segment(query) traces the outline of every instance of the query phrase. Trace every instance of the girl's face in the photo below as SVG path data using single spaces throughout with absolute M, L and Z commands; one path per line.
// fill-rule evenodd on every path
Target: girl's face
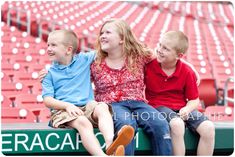
M 99 38 L 102 51 L 104 51 L 108 53 L 112 51 L 114 51 L 118 49 L 122 48 L 122 44 L 123 42 L 117 30 L 117 27 L 112 23 L 106 23 L 103 27 L 101 31 L 100 36 Z
M 52 61 L 56 61 L 60 63 L 60 64 L 64 64 L 64 62 L 67 56 L 66 54 L 67 52 L 67 48 L 63 43 L 62 38 L 63 40 L 63 36 L 62 33 L 57 33 L 49 35 L 47 43 L 47 53 L 49 57 L 50 60 Z

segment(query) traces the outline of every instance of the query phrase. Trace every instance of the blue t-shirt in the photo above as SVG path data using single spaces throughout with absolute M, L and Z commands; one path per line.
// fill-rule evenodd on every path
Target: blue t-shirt
M 93 61 L 94 61 L 96 54 L 95 52 L 91 52 L 87 53 L 80 53 L 74 56 L 71 63 L 68 65 L 62 65 L 57 63 L 59 62 L 53 62 L 53 63 L 42 83 L 42 94 L 43 98 L 47 97 L 48 96 L 52 97 L 58 100 L 71 103 L 77 106 L 81 106 L 85 105 L 88 101 L 93 100 L 94 100 L 94 95 L 91 83 L 90 74 L 90 66 Z

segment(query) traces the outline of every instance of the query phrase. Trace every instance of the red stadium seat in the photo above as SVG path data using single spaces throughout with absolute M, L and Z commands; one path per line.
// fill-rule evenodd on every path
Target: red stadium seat
M 216 104 L 217 102 L 217 90 L 215 82 L 215 79 L 211 78 L 206 78 L 208 79 L 202 79 L 200 84 L 198 88 L 199 88 L 199 97 L 201 101 L 204 105 L 205 107 L 210 106 L 212 106 Z
M 228 97 L 234 100 L 234 88 L 232 88 L 228 90 Z M 233 107 L 234 107 L 234 102 L 228 102 L 228 106 Z
M 117 1 L 113 2 L 106 1 L 96 2 L 66 2 L 62 1 L 54 2 L 25 2 L 21 1 L 17 2 L 5 2 L 2 6 L 2 24 L 2 60 L 1 64 L 3 74 L 1 78 L 2 82 L 2 93 L 8 97 L 11 101 L 15 102 L 16 95 L 29 93 L 34 94 L 41 94 L 41 86 L 37 79 L 31 79 L 31 73 L 40 71 L 44 66 L 51 63 L 48 58 L 45 52 L 46 48 L 46 42 L 47 34 L 43 31 L 41 40 L 36 42 L 34 36 L 39 37 L 39 26 L 40 22 L 44 31 L 52 31 L 51 24 L 55 22 L 55 27 L 70 29 L 74 30 L 79 39 L 79 48 L 94 48 L 94 42 L 100 27 L 106 18 L 119 18 L 121 17 L 129 23 L 137 38 L 141 41 L 145 43 L 151 48 L 155 47 L 162 33 L 169 30 L 176 29 L 183 31 L 189 38 L 189 52 L 186 57 L 188 61 L 192 63 L 198 71 L 202 79 L 199 88 L 199 96 L 201 100 L 201 105 L 198 109 L 203 112 L 205 107 L 212 106 L 216 104 L 222 104 L 221 97 L 224 93 L 224 84 L 227 78 L 234 75 L 234 26 L 234 15 L 232 11 L 233 7 L 231 3 L 191 2 L 150 2 L 138 3 L 121 2 Z M 7 12 L 9 8 L 23 9 L 31 12 L 31 37 L 20 30 L 25 31 L 25 27 L 18 25 L 16 20 L 10 22 L 17 27 L 9 26 L 4 22 L 7 22 Z M 228 96 L 233 98 L 233 89 L 229 86 Z M 19 89 L 15 88 L 16 83 L 21 83 L 23 88 Z M 11 11 L 13 19 L 17 16 L 14 10 Z M 24 15 L 20 15 L 20 20 L 26 21 Z M 228 106 L 234 106 L 233 103 L 228 102 Z M 35 115 L 39 114 L 39 110 L 35 110 Z M 48 20 L 42 20 L 45 16 Z M 218 93 L 221 88 L 222 94 Z M 9 84 L 9 80 L 14 83 Z M 27 60 L 25 56 L 29 56 Z M 44 49 L 44 51 L 39 50 Z
M 18 122 L 23 123 L 32 123 L 36 122 L 36 118 L 29 110 L 22 108 L 2 108 L 1 113 L 1 117 L 2 123 L 20 123 Z
M 2 85 L 1 83 L 2 87 L 1 92 L 5 95 L 11 99 L 11 96 L 14 97 L 19 94 L 23 93 L 27 93 L 28 91 L 28 89 L 24 87 L 25 86 L 21 83 L 19 82 L 15 83 L 6 81 L 8 82 L 3 81 L 5 82 L 2 81 Z
M 4 95 L 1 95 L 1 107 L 3 108 L 7 108 L 12 107 L 12 103 L 13 103 L 9 98 Z
M 45 107 L 43 103 L 43 99 L 42 99 L 41 95 L 31 94 L 19 94 L 21 95 L 17 95 L 15 99 L 15 106 L 16 106 L 27 109 L 32 112 L 35 116 L 37 120 L 38 123 L 39 121 L 38 122 L 39 118 L 39 117 L 41 113 L 41 112 Z
M 45 108 L 44 103 L 43 105 L 43 100 L 41 96 L 42 95 L 30 94 L 20 94 L 16 96 L 16 98 L 15 102 L 17 105 L 18 106 L 24 107 L 30 110 Z
M 234 109 L 233 107 L 219 106 L 208 106 L 205 111 L 205 115 L 212 121 L 234 121 Z

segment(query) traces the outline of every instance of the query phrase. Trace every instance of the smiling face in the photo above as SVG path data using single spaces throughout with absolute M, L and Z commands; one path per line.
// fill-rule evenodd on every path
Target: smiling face
M 187 51 L 188 47 L 188 39 L 186 35 L 183 32 L 179 31 L 168 31 L 161 37 L 157 49 L 156 47 L 157 56 L 157 60 L 160 62 L 158 63 L 169 64 L 167 65 L 176 63 L 178 59 L 182 57 Z
M 60 64 L 64 64 L 66 59 L 68 55 L 68 46 L 65 46 L 63 39 L 64 37 L 63 33 L 58 32 L 60 33 L 55 33 L 49 34 L 48 40 L 47 43 L 48 47 L 47 48 L 47 53 L 49 57 L 50 60 L 52 61 L 56 61 L 60 63 Z
M 101 30 L 99 38 L 100 44 L 102 51 L 104 51 L 108 53 L 114 51 L 115 49 L 115 51 L 122 48 L 122 44 L 123 42 L 117 30 L 117 28 L 115 24 L 113 23 L 106 23 Z
M 167 63 L 165 64 L 169 63 L 176 62 L 179 57 L 174 47 L 175 41 L 168 38 L 168 37 L 165 36 L 161 38 L 157 48 L 156 49 L 157 55 L 157 59 L 159 63 Z

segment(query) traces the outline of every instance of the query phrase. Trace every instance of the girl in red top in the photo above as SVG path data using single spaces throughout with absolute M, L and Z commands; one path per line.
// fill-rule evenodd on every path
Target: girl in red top
M 112 104 L 114 115 L 113 120 L 114 118 L 115 132 L 116 132 L 124 125 L 130 125 L 134 127 L 137 132 L 137 127 L 141 127 L 145 132 L 151 141 L 152 151 L 154 155 L 172 155 L 172 146 L 169 127 L 167 122 L 161 114 L 155 109 L 146 103 L 144 96 L 144 66 L 153 59 L 152 52 L 139 42 L 137 40 L 133 34 L 129 26 L 125 21 L 118 19 L 112 19 L 105 22 L 102 26 L 98 35 L 97 48 L 97 57 L 95 61 L 91 66 L 92 77 L 95 85 L 95 97 L 96 101 L 101 101 Z M 135 146 L 134 141 L 125 148 L 126 155 L 134 155 L 134 150 Z

